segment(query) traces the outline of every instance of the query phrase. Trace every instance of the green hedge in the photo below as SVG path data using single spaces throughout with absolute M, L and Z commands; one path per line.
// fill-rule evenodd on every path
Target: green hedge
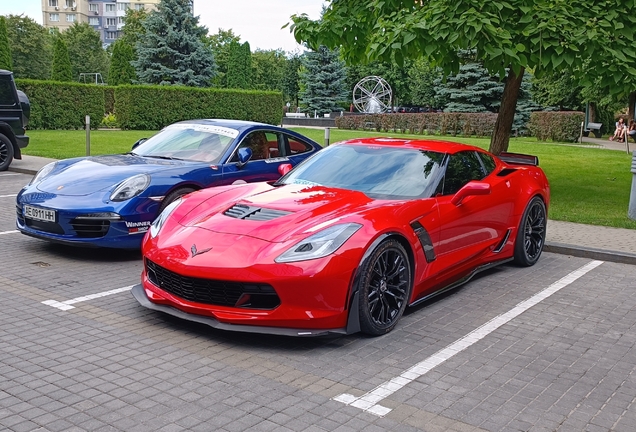
M 497 114 L 489 113 L 418 113 L 414 114 L 404 113 L 394 114 L 377 114 L 347 115 L 336 118 L 336 126 L 341 129 L 366 130 L 374 130 L 379 132 L 394 131 L 417 134 L 445 134 L 483 137 L 492 135 Z
M 538 111 L 531 113 L 528 128 L 532 136 L 536 136 L 539 141 L 547 141 L 548 139 L 557 142 L 574 142 L 579 139 L 581 131 L 581 124 L 585 118 L 584 112 L 568 111 Z
M 17 88 L 25 92 L 31 103 L 31 112 L 28 129 L 81 129 L 85 127 L 85 116 L 90 114 L 92 127 L 98 127 L 104 115 L 105 100 L 103 87 L 99 86 L 75 83 L 21 79 L 15 79 Z
M 188 87 L 144 86 L 127 85 L 115 87 L 115 112 L 121 129 L 156 130 L 177 121 L 201 118 L 222 118 L 257 121 L 272 124 L 280 124 L 282 117 L 283 98 L 281 93 L 275 92 L 192 88 Z

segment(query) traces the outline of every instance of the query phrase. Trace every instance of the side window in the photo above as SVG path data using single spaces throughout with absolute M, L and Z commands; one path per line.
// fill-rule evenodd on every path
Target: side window
M 13 106 L 16 104 L 12 83 L 10 79 L 0 79 L 0 105 L 7 106 Z
M 289 144 L 290 154 L 288 155 L 294 155 L 304 153 L 312 150 L 313 148 L 312 146 L 295 138 L 291 136 L 287 136 Z
M 245 137 L 238 148 L 244 148 L 249 147 L 252 151 L 252 161 L 258 160 L 262 160 L 279 157 L 281 153 L 280 150 L 280 141 L 277 133 L 260 131 L 254 131 Z M 231 162 L 238 162 L 238 149 L 232 158 Z
M 493 172 L 496 168 L 496 164 L 493 158 L 489 155 L 488 154 L 479 152 L 478 154 L 481 160 L 486 171 L 486 176 Z
M 481 163 L 474 151 L 466 151 L 450 155 L 444 179 L 443 195 L 451 195 L 455 193 L 471 180 L 482 180 L 485 176 Z

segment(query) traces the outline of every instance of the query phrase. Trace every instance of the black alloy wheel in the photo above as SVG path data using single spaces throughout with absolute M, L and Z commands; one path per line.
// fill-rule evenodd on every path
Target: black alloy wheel
M 2 134 L 0 134 L 0 171 L 4 171 L 7 170 L 13 159 L 14 155 L 14 151 L 13 146 L 9 138 Z
M 388 240 L 378 245 L 364 265 L 360 285 L 360 302 L 359 306 L 361 331 L 367 334 L 375 336 L 387 333 L 393 329 L 402 315 L 407 305 L 412 283 L 411 267 L 407 253 L 401 244 L 395 240 Z
M 515 252 L 514 259 L 516 263 L 522 266 L 532 266 L 537 262 L 542 252 L 545 243 L 547 223 L 546 210 L 543 200 L 540 197 L 534 196 L 527 206 L 522 217 L 515 244 Z

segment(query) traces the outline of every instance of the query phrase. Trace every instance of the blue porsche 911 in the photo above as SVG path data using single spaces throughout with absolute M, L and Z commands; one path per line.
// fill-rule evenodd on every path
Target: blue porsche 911
M 74 245 L 116 248 L 139 248 L 144 234 L 163 208 L 184 194 L 206 187 L 236 183 L 277 180 L 280 176 L 279 165 L 296 165 L 322 148 L 315 142 L 295 132 L 266 124 L 231 120 L 194 120 L 176 123 L 165 128 L 147 140 L 140 140 L 128 154 L 74 158 L 51 163 L 42 168 L 17 196 L 17 228 L 26 235 L 55 242 Z

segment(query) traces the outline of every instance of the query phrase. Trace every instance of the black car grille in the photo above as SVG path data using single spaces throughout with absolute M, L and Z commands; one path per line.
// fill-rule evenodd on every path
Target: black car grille
M 70 221 L 72 226 L 78 237 L 85 238 L 97 238 L 104 237 L 108 231 L 110 224 L 110 220 L 90 219 L 80 219 L 76 218 Z
M 58 223 L 41 221 L 25 218 L 25 223 L 28 227 L 39 231 L 56 234 L 64 234 L 64 230 Z
M 183 276 L 164 268 L 145 258 L 146 272 L 149 280 L 155 285 L 175 296 L 193 302 L 214 305 L 258 309 L 274 309 L 280 304 L 280 300 L 273 287 L 267 284 L 257 284 L 206 279 Z
M 279 210 L 269 209 L 244 205 L 240 204 L 236 204 L 224 212 L 223 214 L 227 216 L 239 219 L 246 219 L 260 221 L 268 221 L 290 214 L 290 212 Z

